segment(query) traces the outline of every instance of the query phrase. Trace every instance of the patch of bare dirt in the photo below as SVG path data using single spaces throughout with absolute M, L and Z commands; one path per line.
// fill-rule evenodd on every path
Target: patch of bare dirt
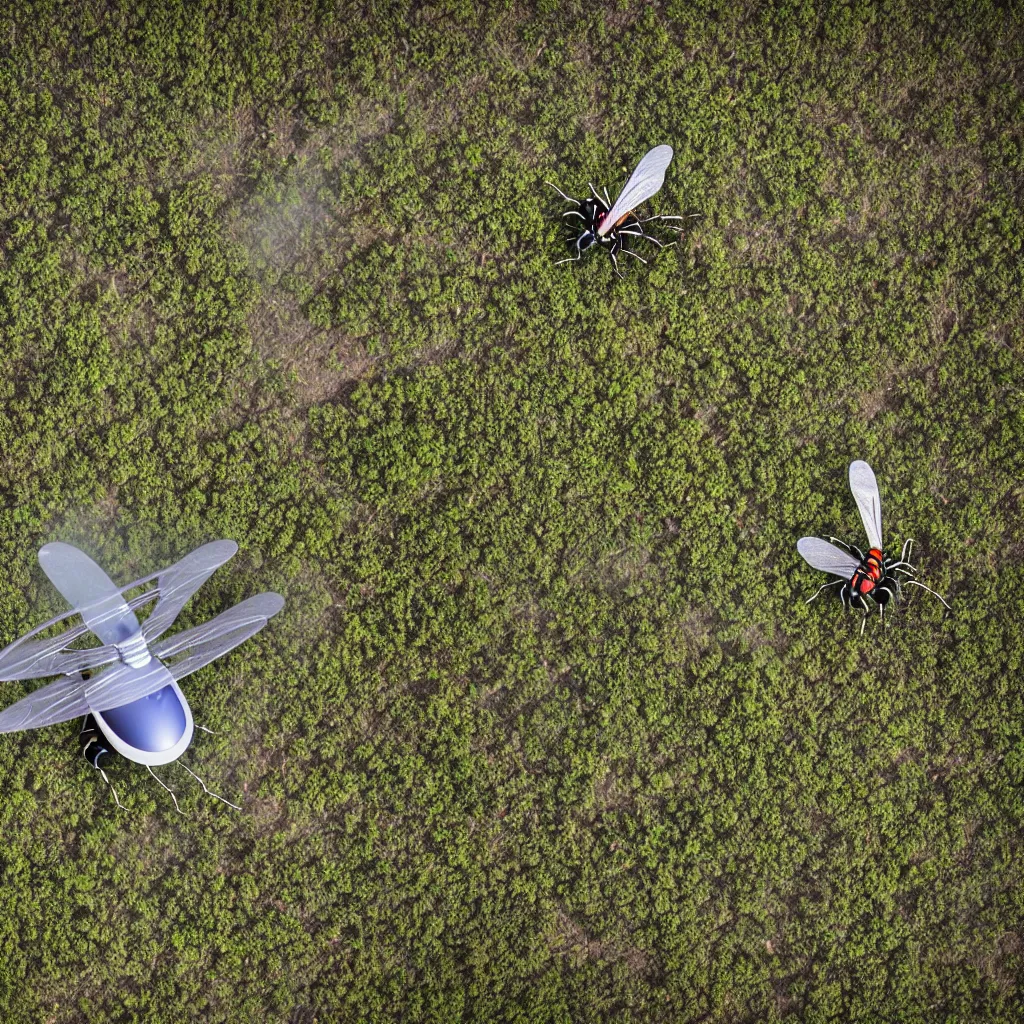
M 1021 953 L 1024 948 L 1024 940 L 1018 932 L 1008 931 L 1001 935 L 994 948 L 988 955 L 976 957 L 973 962 L 981 974 L 993 983 L 1002 996 L 1009 996 L 1018 989 L 1019 977 L 1013 966 L 1020 962 Z
M 332 398 L 347 385 L 368 375 L 379 359 L 369 355 L 364 345 L 338 330 L 326 330 L 315 326 L 303 315 L 297 300 L 279 291 L 256 302 L 249 318 L 251 334 L 261 356 L 278 364 L 294 386 L 294 394 L 301 409 Z
M 551 942 L 552 948 L 562 955 L 572 957 L 579 963 L 589 960 L 625 963 L 635 976 L 650 977 L 656 974 L 658 969 L 657 961 L 649 952 L 629 943 L 615 940 L 603 941 L 592 938 L 583 927 L 564 910 L 559 910 L 556 915 L 555 934 Z

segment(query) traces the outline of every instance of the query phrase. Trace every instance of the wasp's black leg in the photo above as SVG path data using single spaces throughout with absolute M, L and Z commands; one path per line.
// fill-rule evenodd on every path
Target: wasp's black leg
M 234 804 L 208 789 L 202 779 L 182 762 L 179 760 L 179 764 L 194 778 L 198 781 L 205 793 L 226 804 L 236 810 L 242 810 L 239 806 Z
M 634 217 L 626 222 L 620 231 L 651 241 L 661 248 L 667 247 L 676 243 L 664 243 L 655 237 L 645 231 L 643 225 L 650 220 L 659 218 L 649 218 L 643 221 Z
M 823 590 L 824 590 L 846 582 L 842 579 L 838 579 L 825 584 L 818 588 L 814 595 L 804 603 L 809 604 L 817 598 Z
M 152 772 L 152 768 L 147 765 L 147 769 L 156 781 L 172 796 L 172 800 L 177 811 L 181 813 L 174 791 L 172 790 L 165 784 Z
M 908 538 L 903 547 L 899 560 L 892 563 L 888 566 L 889 570 L 902 571 L 906 573 L 916 573 L 917 569 L 910 564 L 910 558 L 914 541 L 912 538 Z
M 682 221 L 701 216 L 698 214 L 684 216 L 672 215 L 656 215 L 651 217 L 637 220 L 641 225 L 653 222 L 664 221 Z M 668 228 L 670 230 L 676 230 L 682 233 L 683 227 L 674 225 Z
M 211 735 L 217 735 L 214 731 L 204 726 L 194 723 L 195 728 L 199 729 Z
M 887 566 L 887 572 L 898 572 L 907 575 L 916 575 L 917 569 L 908 563 L 896 562 Z
M 549 185 L 553 188 L 567 201 L 572 202 L 578 206 L 581 205 L 581 201 L 562 192 L 557 186 L 550 182 L 545 180 L 545 184 Z
M 654 237 L 646 233 L 642 233 L 641 237 L 654 243 L 661 249 L 671 247 L 677 244 L 677 242 L 673 241 L 669 243 L 665 243 Z
M 633 256 L 637 259 L 643 264 L 647 265 L 648 261 L 639 256 L 638 254 L 631 250 L 623 246 L 620 248 L 620 252 L 623 252 Z
M 579 261 L 582 256 L 582 251 L 580 245 L 580 240 L 578 236 L 576 239 L 576 245 L 577 255 L 574 257 L 569 257 L 559 261 L 556 261 L 554 265 L 560 265 L 566 262 L 572 262 Z
M 618 267 L 617 254 L 622 248 L 620 239 L 616 239 L 613 243 L 609 250 L 609 254 L 611 258 L 616 275 L 620 278 L 625 278 Z
M 641 219 L 637 219 L 639 224 L 645 224 L 658 221 L 681 221 L 690 218 L 676 215 L 657 215 Z
M 649 234 L 644 226 L 649 222 L 648 221 L 636 222 L 642 232 L 644 237 L 654 241 L 658 241 L 655 237 Z M 682 228 L 674 225 L 665 226 L 665 230 L 673 230 L 681 234 L 683 230 Z
M 909 585 L 913 585 L 917 586 L 938 598 L 947 610 L 953 610 L 946 602 L 943 597 L 923 584 L 918 582 L 915 580 L 904 581 Z

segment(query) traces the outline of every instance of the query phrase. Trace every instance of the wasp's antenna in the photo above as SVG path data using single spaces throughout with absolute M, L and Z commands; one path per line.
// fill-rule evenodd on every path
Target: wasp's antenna
M 588 182 L 588 186 L 589 186 L 594 196 L 599 202 L 603 202 L 603 201 L 600 195 L 597 191 L 592 182 Z
M 123 810 L 128 810 L 120 802 L 116 790 L 111 783 L 105 772 L 102 768 L 98 768 L 99 771 L 103 779 L 110 789 L 115 800 L 116 805 Z
M 610 210 L 612 205 L 606 186 L 604 188 L 605 200 Z
M 194 778 L 199 782 L 205 793 L 226 804 L 236 810 L 240 811 L 241 807 L 232 803 L 215 793 L 209 790 L 201 778 L 179 759 L 178 763 Z
M 908 579 L 903 582 L 909 585 L 915 585 L 925 590 L 932 595 L 937 597 L 947 610 L 953 610 L 940 595 L 923 584 L 918 582 L 915 580 Z
M 566 194 L 554 184 L 545 180 L 544 184 L 547 184 L 556 190 L 562 198 L 575 204 L 580 206 L 580 201 Z
M 199 729 L 211 735 L 217 735 L 214 731 L 204 726 L 194 723 L 195 728 Z
M 147 770 L 159 784 L 163 788 L 171 795 L 175 807 L 179 814 L 181 813 L 174 791 L 172 790 L 165 784 L 152 772 L 152 768 L 147 765 Z

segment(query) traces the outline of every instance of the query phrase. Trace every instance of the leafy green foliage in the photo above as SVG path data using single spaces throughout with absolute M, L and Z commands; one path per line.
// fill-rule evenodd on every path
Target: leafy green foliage
M 164 769 L 188 814 L 180 819 L 147 775 L 125 764 L 113 773 L 126 815 L 75 751 L 72 725 L 1 739 L 0 1014 L 4 1020 L 831 1021 L 1007 1021 L 1024 1014 L 1022 594 L 1024 119 L 1020 12 L 996 4 L 732 3 L 356 6 L 310 3 L 62 4 L 21 0 L 0 13 L 0 550 L 0 639 L 5 643 L 61 606 L 33 560 L 46 540 L 77 542 L 125 581 L 213 537 L 235 537 L 242 550 L 187 609 L 186 626 L 261 588 L 281 590 L 289 604 L 266 631 L 186 685 L 198 721 L 216 728 L 185 756 L 215 790 L 244 803 L 239 816 L 204 797 L 179 769 Z M 801 534 L 860 535 L 845 469 L 854 457 L 872 462 L 881 484 L 888 544 L 914 536 L 923 580 L 950 598 L 953 614 L 917 590 L 883 628 L 808 597 L 821 581 L 795 554 Z M 677 153 L 653 211 L 690 215 L 677 245 L 617 280 L 602 253 L 561 267 L 561 201 L 543 180 L 580 195 L 590 179 L 614 192 L 643 151 L 664 141 Z M 2 683 L 5 704 L 26 686 Z

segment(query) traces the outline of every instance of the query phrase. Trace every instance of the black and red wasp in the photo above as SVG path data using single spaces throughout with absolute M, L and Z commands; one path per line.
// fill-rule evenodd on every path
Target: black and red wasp
M 901 599 L 903 583 L 917 586 L 936 596 L 948 610 L 949 606 L 941 596 L 920 582 L 910 578 L 917 570 L 908 562 L 914 541 L 907 539 L 899 558 L 885 556 L 882 539 L 880 496 L 876 479 L 871 467 L 861 459 L 850 464 L 849 480 L 867 535 L 869 548 L 866 554 L 856 547 L 832 537 L 828 541 L 814 537 L 804 537 L 797 542 L 798 552 L 813 568 L 833 574 L 840 578 L 820 587 L 807 603 L 816 599 L 824 590 L 842 584 L 839 594 L 844 607 L 863 611 L 862 634 L 871 608 L 877 605 L 880 616 L 884 617 L 884 607 L 891 601 L 895 604 Z
M 576 255 L 557 261 L 556 265 L 580 260 L 583 253 L 596 244 L 607 246 L 617 275 L 623 276 L 618 269 L 617 255 L 623 251 L 646 265 L 647 261 L 625 245 L 630 237 L 646 239 L 656 244 L 660 249 L 676 244 L 662 242 L 644 230 L 644 226 L 655 221 L 678 221 L 683 217 L 659 215 L 640 219 L 634 213 L 635 208 L 653 197 L 663 186 L 665 173 L 673 157 L 672 146 L 660 145 L 650 150 L 641 160 L 614 203 L 609 200 L 607 188 L 603 199 L 590 182 L 590 187 L 593 197 L 581 200 L 568 195 L 552 183 L 547 181 L 565 200 L 574 204 L 577 208 L 564 213 L 563 218 L 577 217 L 582 222 L 581 230 L 572 234 L 567 240 L 575 246 Z

